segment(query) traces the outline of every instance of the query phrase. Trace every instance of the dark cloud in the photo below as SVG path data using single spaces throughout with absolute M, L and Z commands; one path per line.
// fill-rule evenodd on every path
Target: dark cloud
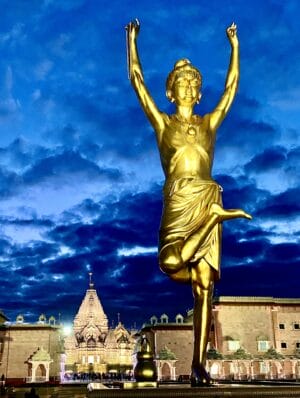
M 266 250 L 270 245 L 270 242 L 266 238 L 260 239 L 242 240 L 243 232 L 235 230 L 234 234 L 230 233 L 228 224 L 226 230 L 224 231 L 223 246 L 223 265 L 230 266 L 240 264 L 247 264 L 248 260 L 254 261 L 258 258 L 263 258 L 265 254 Z
M 11 195 L 17 185 L 18 186 L 21 182 L 21 178 L 14 172 L 9 171 L 4 168 L 0 168 L 0 185 L 1 197 L 3 198 L 8 196 Z
M 236 178 L 226 175 L 217 175 L 216 180 L 222 187 L 224 191 L 223 194 L 223 203 L 225 208 L 242 208 L 247 211 L 251 213 L 256 213 L 257 206 L 264 200 L 270 197 L 270 193 L 268 191 L 257 188 L 255 181 L 243 176 Z
M 222 129 L 222 133 L 219 137 L 218 144 L 223 147 L 228 147 L 233 146 L 237 148 L 251 150 L 257 150 L 257 141 L 260 141 L 260 149 L 267 147 L 279 138 L 280 134 L 277 128 L 268 122 L 261 120 L 257 121 L 252 119 L 241 118 L 235 114 L 235 109 L 224 122 Z M 232 126 L 234 126 L 234 131 L 232 130 Z
M 11 248 L 11 244 L 9 240 L 4 238 L 1 238 L 0 241 L 0 252 L 3 253 L 9 251 Z
M 119 200 L 96 203 L 90 200 L 86 200 L 74 210 L 84 215 L 88 214 L 93 216 L 93 224 L 83 224 L 82 222 L 60 225 L 52 229 L 49 233 L 49 237 L 59 243 L 78 250 L 85 248 L 96 250 L 98 254 L 108 254 L 123 246 L 132 246 L 137 245 L 149 247 L 157 245 L 157 233 L 160 219 L 161 207 L 160 189 L 156 186 L 152 191 L 135 194 L 126 194 L 117 199 Z
M 293 262 L 296 262 L 300 260 L 300 248 L 298 244 L 296 243 L 280 243 L 282 244 L 273 245 L 269 247 L 269 249 L 266 254 L 266 257 L 277 263 L 282 264 Z
M 272 171 L 281 171 L 283 177 L 293 185 L 300 183 L 299 182 L 299 160 L 300 151 L 299 147 L 294 147 L 289 150 L 282 146 L 273 146 L 259 153 L 252 158 L 244 167 L 245 173 L 253 175 L 257 175 L 261 173 L 270 173 L 270 178 L 272 178 Z
M 95 144 L 99 146 L 102 151 L 108 151 L 124 158 L 134 158 L 139 157 L 152 150 L 156 147 L 155 136 L 144 114 L 136 100 L 134 105 L 128 103 L 127 108 L 115 106 L 115 102 L 110 106 L 109 101 L 97 94 L 92 98 L 82 94 L 77 96 L 73 94 L 72 97 L 66 96 L 64 106 L 67 107 L 77 120 L 86 123 L 90 126 L 90 134 L 81 132 L 73 126 L 65 126 L 59 135 L 59 139 L 63 144 L 68 145 L 76 143 L 80 145 L 81 150 L 96 148 Z M 132 97 L 130 85 L 127 89 Z M 107 108 L 103 109 L 103 101 L 105 102 Z M 118 100 L 115 97 L 113 101 Z
M 295 177 L 296 181 L 299 182 L 300 168 L 299 164 L 300 164 L 299 160 L 300 154 L 300 146 L 293 148 L 288 152 L 287 157 L 287 161 L 284 167 L 287 176 L 291 176 Z
M 50 155 L 50 150 L 42 146 L 38 145 L 34 145 L 26 140 L 22 137 L 19 137 L 10 144 L 4 148 L 0 148 L 0 163 L 6 165 L 10 168 L 19 170 L 20 168 L 24 168 L 31 165 L 32 163 L 44 158 Z
M 90 182 L 91 180 L 118 182 L 122 181 L 122 173 L 117 167 L 101 167 L 75 150 L 66 150 L 59 148 L 54 151 L 50 155 L 50 151 L 44 148 L 32 146 L 20 138 L 14 142 L 6 149 L 2 148 L 2 161 L 9 160 L 9 166 L 12 162 L 17 172 L 10 170 L 8 166 L 0 167 L 0 187 L 2 199 L 13 195 L 27 192 L 28 187 L 44 183 L 55 185 L 72 185 L 78 181 Z
M 258 240 L 267 238 L 274 235 L 274 234 L 270 232 L 265 230 L 266 229 L 258 228 L 258 226 L 247 229 L 246 231 L 242 231 L 244 232 L 244 237 L 247 239 L 252 239 L 257 238 Z
M 223 268 L 222 279 L 216 286 L 218 295 L 251 296 L 290 297 L 299 297 L 299 293 L 298 280 L 300 276 L 299 272 L 299 268 L 296 261 L 285 263 L 283 268 L 282 262 L 274 262 L 270 259 L 264 263 L 254 264 L 244 266 Z
M 107 177 L 117 180 L 121 177 L 120 172 L 116 169 L 101 169 L 94 163 L 82 157 L 79 153 L 72 151 L 65 151 L 63 153 L 43 159 L 35 164 L 27 171 L 23 175 L 23 181 L 27 184 L 39 183 L 50 177 L 58 178 L 61 176 L 66 177 L 71 173 L 76 179 L 76 174 L 85 174 L 88 178 Z
M 256 209 L 256 213 L 258 217 L 265 218 L 274 218 L 291 220 L 293 218 L 299 216 L 300 206 L 298 199 L 298 195 L 300 194 L 300 188 L 296 187 L 298 188 L 290 189 L 282 193 L 275 195 L 271 195 L 260 203 Z
M 26 265 L 30 261 L 33 265 L 38 266 L 41 261 L 46 258 L 56 253 L 58 248 L 55 244 L 48 243 L 41 241 L 37 241 L 39 242 L 34 242 L 29 245 L 23 246 L 21 245 L 15 246 L 13 254 L 11 257 L 17 265 L 18 262 L 20 266 Z
M 25 218 L 19 219 L 21 218 L 5 217 L 0 217 L 1 223 L 3 225 L 11 225 L 21 227 L 49 227 L 47 228 L 52 227 L 55 225 L 53 221 L 49 219 L 45 218 L 36 218 L 38 217 L 32 218 Z M 26 210 L 24 208 L 24 214 Z
M 286 149 L 277 145 L 276 147 L 272 147 L 267 149 L 262 152 L 264 153 L 259 154 L 252 158 L 252 159 L 245 167 L 246 172 L 256 173 L 269 171 L 277 168 L 281 168 L 285 165 L 287 156 L 286 155 Z

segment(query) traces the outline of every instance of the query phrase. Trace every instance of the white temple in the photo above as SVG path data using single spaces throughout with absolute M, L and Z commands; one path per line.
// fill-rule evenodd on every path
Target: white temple
M 120 321 L 115 328 L 109 328 L 108 324 L 108 320 L 91 279 L 92 274 L 90 274 L 90 282 L 84 298 L 74 319 L 73 326 L 73 333 L 65 339 L 66 371 L 77 373 L 96 373 L 119 372 L 125 373 L 132 370 L 132 356 L 135 345 L 135 341 L 134 337 L 135 331 L 128 331 Z

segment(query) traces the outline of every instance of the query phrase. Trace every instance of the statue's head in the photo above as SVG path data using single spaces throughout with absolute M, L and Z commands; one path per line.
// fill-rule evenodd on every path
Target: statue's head
M 172 102 L 176 102 L 175 87 L 176 83 L 180 83 L 178 82 L 187 80 L 195 87 L 196 87 L 198 92 L 197 97 L 197 102 L 199 101 L 201 96 L 200 91 L 202 84 L 202 77 L 200 71 L 195 67 L 191 63 L 188 59 L 181 59 L 176 62 L 173 69 L 169 74 L 166 83 L 166 95 L 168 99 Z

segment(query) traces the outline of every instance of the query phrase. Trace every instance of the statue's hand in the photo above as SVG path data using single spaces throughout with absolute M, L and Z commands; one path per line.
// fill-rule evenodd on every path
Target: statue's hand
M 226 29 L 227 36 L 232 46 L 237 46 L 238 44 L 237 31 L 237 27 L 235 23 L 231 23 L 233 24 Z
M 136 20 L 130 22 L 130 23 L 126 25 L 125 29 L 127 30 L 130 38 L 135 40 L 138 35 L 140 28 L 140 24 L 138 19 L 134 19 Z

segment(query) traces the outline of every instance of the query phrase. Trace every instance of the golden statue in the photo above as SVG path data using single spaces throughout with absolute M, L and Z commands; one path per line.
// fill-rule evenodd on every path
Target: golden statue
M 213 179 L 211 175 L 213 161 L 215 140 L 217 129 L 225 117 L 232 103 L 237 90 L 239 77 L 239 48 L 236 25 L 232 24 L 226 31 L 231 47 L 231 57 L 224 92 L 217 106 L 211 113 L 201 116 L 194 113 L 194 107 L 200 101 L 202 78 L 199 70 L 194 67 L 188 59 L 181 59 L 176 62 L 166 81 L 166 96 L 176 107 L 175 114 L 168 115 L 158 109 L 145 84 L 136 44 L 140 26 L 138 20 L 127 24 L 127 56 L 129 77 L 144 111 L 155 131 L 163 169 L 165 176 L 163 213 L 159 232 L 159 264 L 162 271 L 177 281 L 191 283 L 194 297 L 193 321 L 194 325 L 194 346 L 191 376 L 191 386 L 209 385 L 213 382 L 205 369 L 206 353 L 211 323 L 212 296 L 214 283 L 219 277 L 221 242 L 221 226 L 223 221 L 240 217 L 251 219 L 250 215 L 239 209 L 226 210 L 222 208 L 221 188 Z

